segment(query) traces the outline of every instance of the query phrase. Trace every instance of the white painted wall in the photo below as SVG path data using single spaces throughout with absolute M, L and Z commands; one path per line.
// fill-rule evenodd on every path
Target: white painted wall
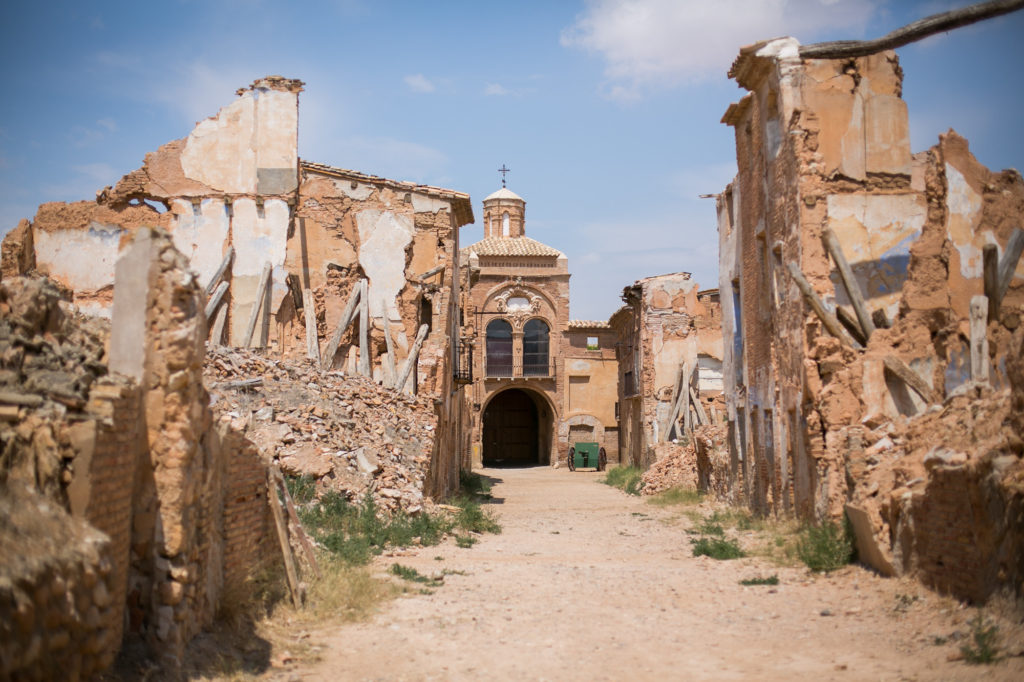
M 86 230 L 69 229 L 53 233 L 43 230 L 34 230 L 35 255 L 38 269 L 45 271 L 75 291 L 94 291 L 113 284 L 119 244 L 124 230 L 116 225 L 103 224 L 93 221 Z
M 388 318 L 394 322 L 401 319 L 396 300 L 406 283 L 405 265 L 406 261 L 405 251 L 411 242 L 414 234 L 414 224 L 411 216 L 377 209 L 366 209 L 355 214 L 360 242 L 358 259 L 369 280 L 370 312 L 373 317 L 382 317 L 385 312 L 382 308 L 382 301 L 386 301 Z

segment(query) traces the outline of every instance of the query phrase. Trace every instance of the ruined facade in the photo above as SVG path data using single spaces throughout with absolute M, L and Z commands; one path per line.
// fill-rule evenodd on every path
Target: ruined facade
M 840 518 L 846 511 L 856 527 L 861 557 L 887 572 L 918 571 L 931 583 L 970 598 L 984 597 L 1002 581 L 1020 586 L 1019 490 L 1011 483 L 1021 470 L 1021 442 L 1008 421 L 981 404 L 1007 402 L 1013 383 L 1008 367 L 1021 347 L 1012 340 L 1024 303 L 1024 267 L 1007 250 L 1024 214 L 1024 182 L 1015 170 L 993 173 L 976 161 L 963 139 L 950 130 L 927 152 L 911 153 L 906 103 L 900 98 L 903 74 L 891 51 L 853 59 L 800 59 L 798 42 L 788 37 L 744 48 L 729 74 L 748 92 L 722 119 L 735 130 L 739 174 L 719 197 L 720 274 L 731 459 L 744 500 L 758 513 L 793 513 L 806 519 Z M 935 413 L 979 420 L 972 431 L 917 431 L 915 424 Z M 996 289 L 983 282 L 986 258 L 1001 265 L 1004 295 L 981 297 Z M 924 511 L 937 504 L 963 523 L 913 525 L 913 519 L 935 518 Z M 949 579 L 955 573 L 973 576 L 968 586 Z M 945 559 L 929 559 L 935 546 L 944 546 Z M 936 460 L 936 448 L 943 445 L 955 451 Z M 955 477 L 961 491 L 946 499 Z M 981 427 L 982 414 L 990 414 L 992 425 Z M 955 558 L 966 551 L 974 555 L 970 561 Z
M 688 272 L 646 277 L 625 288 L 622 295 L 625 305 L 611 317 L 610 324 L 616 332 L 618 404 L 622 464 L 646 468 L 668 453 L 674 442 L 689 436 L 694 426 L 717 417 L 716 397 L 721 395 L 722 338 L 717 290 L 700 291 Z

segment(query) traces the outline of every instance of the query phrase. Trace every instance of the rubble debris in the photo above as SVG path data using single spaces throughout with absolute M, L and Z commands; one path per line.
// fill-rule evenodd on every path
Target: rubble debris
M 273 359 L 253 350 L 209 347 L 203 376 L 211 391 L 211 405 L 217 419 L 228 422 L 247 436 L 266 457 L 276 459 L 284 475 L 313 477 L 319 495 L 329 490 L 343 493 L 348 500 L 359 501 L 370 491 L 381 510 L 414 514 L 425 509 L 424 491 L 437 424 L 432 400 L 387 389 L 365 377 L 321 369 L 315 362 L 306 360 Z

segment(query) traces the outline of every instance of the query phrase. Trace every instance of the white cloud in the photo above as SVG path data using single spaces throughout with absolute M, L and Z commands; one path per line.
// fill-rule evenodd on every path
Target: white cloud
M 495 83 L 487 83 L 483 91 L 486 96 L 503 96 L 511 94 L 511 91 L 499 84 Z
M 579 48 L 602 55 L 606 62 L 604 91 L 607 96 L 618 99 L 635 98 L 648 91 L 725 75 L 741 46 L 774 37 L 789 35 L 810 43 L 826 30 L 842 27 L 843 37 L 858 38 L 881 0 L 676 0 L 590 0 L 586 9 L 561 36 L 562 46 Z
M 414 92 L 423 93 L 428 93 L 433 92 L 436 88 L 433 82 L 432 82 L 422 74 L 412 74 L 404 77 L 403 80 L 408 87 Z

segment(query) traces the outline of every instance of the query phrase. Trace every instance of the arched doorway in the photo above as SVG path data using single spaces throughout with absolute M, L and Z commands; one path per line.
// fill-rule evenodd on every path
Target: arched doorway
M 550 447 L 552 416 L 545 402 L 530 391 L 521 389 L 508 389 L 493 397 L 484 410 L 482 436 L 483 462 L 484 466 L 530 466 L 546 463 Z

